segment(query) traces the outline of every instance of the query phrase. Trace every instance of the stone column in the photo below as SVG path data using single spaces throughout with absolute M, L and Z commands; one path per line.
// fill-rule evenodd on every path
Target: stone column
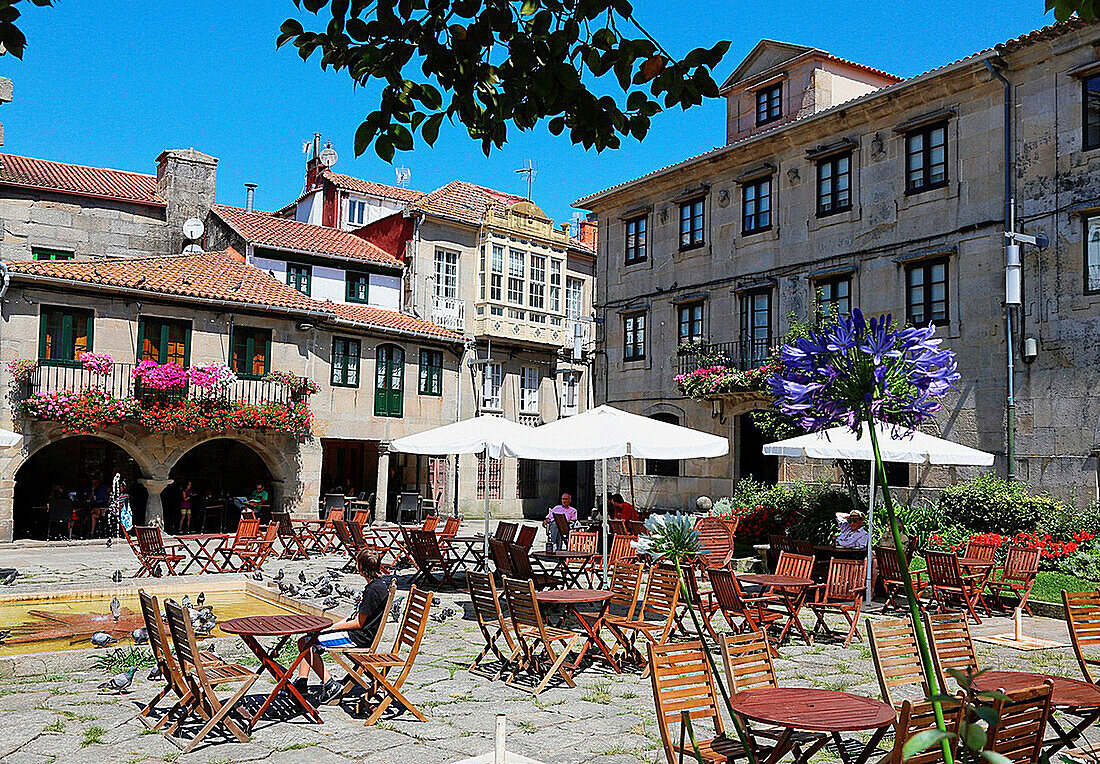
M 378 457 L 373 522 L 383 522 L 387 521 L 388 497 L 388 490 L 390 459 L 390 441 L 384 440 L 379 442 L 378 449 Z
M 140 478 L 139 482 L 146 488 L 148 494 L 145 515 L 145 524 L 162 528 L 164 527 L 164 511 L 162 499 L 163 490 L 173 483 L 173 479 L 153 478 Z

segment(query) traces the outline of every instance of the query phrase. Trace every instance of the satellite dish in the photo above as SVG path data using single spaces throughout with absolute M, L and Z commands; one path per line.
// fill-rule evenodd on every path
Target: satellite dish
M 204 250 L 200 244 L 196 243 L 190 243 L 185 246 L 183 250 L 183 254 L 188 255 L 193 255 L 202 254 Z
M 184 237 L 192 241 L 199 239 L 204 234 L 204 224 L 200 219 L 194 217 L 186 219 L 182 226 Z
M 319 154 L 320 163 L 325 167 L 332 167 L 336 162 L 338 158 L 337 152 L 330 146 L 326 146 Z

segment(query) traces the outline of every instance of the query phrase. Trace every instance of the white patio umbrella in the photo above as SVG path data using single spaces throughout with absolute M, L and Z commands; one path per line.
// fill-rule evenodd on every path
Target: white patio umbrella
M 505 455 L 521 458 L 566 461 L 586 461 L 599 459 L 605 488 L 607 474 L 606 459 L 624 456 L 668 460 L 724 456 L 729 450 L 729 442 L 726 438 L 631 413 L 606 405 L 602 405 L 577 415 L 553 421 L 529 431 L 528 438 L 505 442 L 503 451 Z M 603 570 L 606 577 L 608 546 L 607 541 L 608 523 L 605 490 L 601 494 L 603 550 Z
M 874 454 L 869 433 L 864 432 L 861 438 L 845 425 L 764 445 L 762 450 L 765 455 L 827 459 L 843 459 L 867 461 L 871 463 L 866 578 L 866 602 L 871 601 L 871 563 L 876 477 L 874 466 Z M 991 454 L 918 431 L 899 431 L 895 435 L 889 426 L 879 424 L 876 429 L 883 461 L 917 464 L 984 466 L 992 465 L 995 457 Z
M 400 452 L 428 455 L 473 454 L 485 453 L 488 458 L 500 459 L 503 447 L 508 443 L 521 441 L 532 437 L 535 428 L 496 416 L 482 415 L 400 438 L 391 442 L 391 448 Z M 486 490 L 484 516 L 485 554 L 488 559 L 489 517 L 489 498 Z
M 22 440 L 22 435 L 4 429 L 0 429 L 0 448 L 6 448 L 15 446 L 20 444 Z

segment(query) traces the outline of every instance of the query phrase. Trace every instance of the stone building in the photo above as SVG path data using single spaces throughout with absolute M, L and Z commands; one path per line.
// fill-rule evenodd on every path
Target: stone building
M 1100 80 L 1100 25 L 1076 21 L 1050 26 L 906 80 L 808 47 L 763 40 L 723 85 L 728 109 L 726 145 L 578 200 L 599 226 L 597 317 L 601 320 L 595 400 L 727 435 L 733 445 L 729 459 L 639 465 L 638 500 L 646 506 L 686 507 L 697 495 L 726 496 L 735 481 L 746 474 L 775 480 L 779 467 L 760 456 L 761 435 L 743 413 L 757 403 L 697 402 L 680 396 L 673 379 L 697 360 L 677 353 L 682 343 L 704 343 L 744 367 L 759 363 L 786 332 L 790 316 L 806 319 L 825 309 L 887 313 L 914 324 L 936 323 L 947 346 L 957 351 L 962 381 L 936 421 L 937 434 L 997 454 L 997 471 L 1007 472 L 1006 230 L 1036 236 L 1045 247 L 1023 246 L 1023 306 L 1012 310 L 1016 418 L 1015 475 L 1030 485 L 1079 504 L 1097 500 L 1100 441 Z M 898 477 L 910 485 L 941 485 L 957 474 L 914 467 Z

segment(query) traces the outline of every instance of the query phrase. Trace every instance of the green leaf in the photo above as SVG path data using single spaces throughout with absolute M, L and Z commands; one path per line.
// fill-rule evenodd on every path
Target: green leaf
M 987 741 L 987 736 L 984 728 L 975 724 L 967 724 L 966 729 L 965 742 L 968 748 L 976 752 L 981 751 L 985 748 Z
M 981 756 L 990 764 L 1012 764 L 1011 760 L 1002 754 L 991 750 L 981 751 Z
M 402 124 L 396 124 L 390 127 L 389 132 L 394 148 L 406 151 L 413 149 L 413 138 L 410 130 Z
M 421 129 L 421 135 L 426 144 L 430 146 L 434 145 L 437 138 L 441 123 L 444 117 L 444 113 L 440 112 L 430 116 L 425 120 Z
M 521 16 L 528 17 L 532 16 L 539 10 L 539 0 L 523 0 L 520 11 Z
M 375 134 L 375 129 L 371 122 L 366 120 L 360 124 L 355 133 L 354 146 L 355 155 L 358 156 L 362 155 L 371 142 Z
M 374 143 L 374 147 L 377 155 L 384 161 L 388 163 L 392 162 L 395 152 L 394 145 L 386 133 L 378 136 Z
M 938 744 L 949 737 L 948 733 L 938 730 L 926 730 L 917 733 L 904 742 L 902 750 L 902 758 L 907 759 L 926 750 L 934 745 Z

